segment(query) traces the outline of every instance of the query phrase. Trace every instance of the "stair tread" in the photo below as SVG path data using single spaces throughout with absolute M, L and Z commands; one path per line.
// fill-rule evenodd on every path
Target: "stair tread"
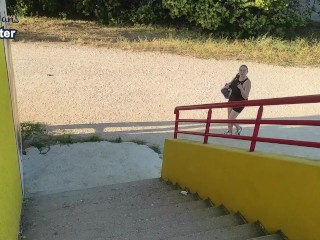
M 65 198 L 64 194 L 59 195 L 55 194 L 52 198 L 49 196 L 45 196 L 45 198 L 37 199 L 28 199 L 24 201 L 24 206 L 28 208 L 36 208 L 43 211 L 55 211 L 62 208 L 71 207 L 82 205 L 92 205 L 102 204 L 106 207 L 112 208 L 121 206 L 121 205 L 125 206 L 146 207 L 152 207 L 156 205 L 160 206 L 165 205 L 181 202 L 193 201 L 196 199 L 195 196 L 190 194 L 186 196 L 181 195 L 179 190 L 175 190 L 163 192 L 154 192 L 153 194 L 148 191 L 143 190 L 141 191 L 135 190 L 135 193 L 129 192 L 124 192 L 121 194 L 114 194 L 111 197 L 108 188 L 103 187 L 100 189 L 96 187 L 94 191 L 97 192 L 98 191 L 101 196 L 98 199 L 93 191 L 89 198 L 84 198 L 81 192 L 73 192 L 73 195 L 69 194 L 68 199 Z
M 173 240 L 225 240 L 247 240 L 248 238 L 252 238 L 262 236 L 264 235 L 264 233 L 259 226 L 260 225 L 254 224 L 242 224 L 244 225 L 240 225 L 233 227 L 224 228 L 208 231 L 206 231 L 198 233 L 185 236 L 180 236 L 172 238 L 168 238 L 168 239 Z
M 161 195 L 161 193 L 165 194 L 175 190 L 177 191 L 175 186 L 167 184 L 159 179 L 149 179 L 127 183 L 114 184 L 85 189 L 51 194 L 45 195 L 32 195 L 25 199 L 25 205 L 37 206 L 39 208 L 43 207 L 47 210 L 54 210 L 64 205 L 69 205 L 74 204 L 78 202 L 88 202 L 86 203 L 109 200 L 111 202 L 115 202 L 120 199 L 125 200 L 131 197 L 134 198 L 145 198 L 154 195 Z
M 214 215 L 221 215 L 225 214 L 225 210 L 220 207 L 209 207 L 205 201 L 192 201 L 188 202 L 179 203 L 163 206 L 157 206 L 149 208 L 128 208 L 126 205 L 118 208 L 106 208 L 103 206 L 89 206 L 92 208 L 88 211 L 87 207 L 81 208 L 78 207 L 61 209 L 56 211 L 48 212 L 37 211 L 26 209 L 24 211 L 26 216 L 33 216 L 25 219 L 25 225 L 31 236 L 35 227 L 39 229 L 40 227 L 44 232 L 47 228 L 50 233 L 50 229 L 57 229 L 60 231 L 65 231 L 60 229 L 65 229 L 67 225 L 69 230 L 76 229 L 82 226 L 85 228 L 96 223 L 110 223 L 119 225 L 123 224 L 124 219 L 127 224 L 131 221 L 144 221 L 149 218 L 153 221 L 157 221 L 157 216 L 161 216 L 161 219 L 165 222 L 172 221 L 178 219 L 180 215 L 184 216 L 184 219 L 192 219 L 192 215 L 187 214 L 197 210 L 206 209 Z M 201 210 L 198 217 L 198 219 L 201 215 Z M 78 221 L 73 221 L 74 218 Z
M 224 215 L 226 216 L 217 217 L 195 221 L 190 221 L 186 223 L 181 222 L 174 225 L 170 223 L 167 225 L 159 226 L 155 225 L 149 226 L 147 222 L 142 222 L 137 226 L 131 226 L 130 224 L 123 226 L 116 223 L 112 225 L 108 226 L 101 225 L 97 226 L 94 224 L 85 228 L 84 227 L 75 225 L 78 228 L 73 228 L 73 226 L 65 224 L 59 228 L 55 226 L 53 226 L 46 228 L 41 228 L 43 233 L 40 237 L 37 233 L 31 235 L 33 240 L 48 239 L 56 232 L 58 232 L 61 239 L 79 239 L 88 232 L 98 232 L 106 239 L 123 239 L 121 240 L 130 239 L 144 240 L 151 239 L 162 239 L 183 234 L 193 233 L 194 231 L 198 232 L 210 229 L 215 229 L 228 226 L 235 226 L 239 224 L 243 224 L 243 220 L 237 216 L 231 215 Z
M 35 196 L 26 199 L 24 206 L 24 215 L 29 217 L 24 219 L 27 239 L 40 240 L 44 239 L 85 240 L 90 239 L 101 240 L 111 239 L 136 240 L 161 239 L 182 240 L 195 239 L 204 240 L 208 239 L 213 240 L 284 240 L 276 234 L 265 236 L 259 224 L 245 224 L 243 219 L 238 215 L 231 215 L 221 206 L 211 206 L 207 201 L 197 200 L 191 193 L 184 197 L 174 185 L 169 185 L 159 179 L 149 179 L 147 180 L 124 183 L 62 193 Z
M 276 234 L 273 234 L 264 236 L 259 237 L 247 239 L 250 240 L 283 240 L 285 239 L 280 236 L 282 235 Z
M 145 240 L 152 239 L 154 240 L 159 239 L 163 239 L 178 236 L 186 235 L 198 232 L 207 231 L 215 229 L 223 228 L 227 227 L 236 226 L 244 223 L 243 219 L 237 215 L 232 215 L 230 214 L 222 216 L 203 219 L 195 221 L 190 221 L 186 222 L 182 221 L 175 224 L 170 224 L 162 226 L 153 226 L 149 229 L 144 226 L 139 228 L 140 229 L 136 228 L 134 233 L 131 233 L 116 235 L 117 238 L 126 239 L 136 239 Z
M 90 219 L 91 216 L 95 221 L 106 222 L 117 222 L 119 225 L 124 219 L 127 221 L 155 221 L 158 219 L 163 219 L 167 221 L 171 219 L 173 220 L 182 219 L 193 219 L 225 215 L 227 214 L 224 208 L 220 207 L 208 207 L 204 201 L 195 201 L 191 202 L 180 203 L 158 207 L 150 208 L 130 208 L 126 207 L 118 208 L 106 208 L 103 206 L 92 206 L 88 211 L 88 207 L 63 209 L 48 213 L 47 211 L 45 214 L 45 220 L 42 218 L 43 212 L 37 212 L 25 210 L 27 216 L 29 212 L 33 212 L 33 222 L 36 222 L 40 225 L 54 224 L 58 225 L 62 225 L 68 222 L 72 218 L 80 219 L 84 222 L 86 222 L 85 218 Z M 109 215 L 109 219 L 105 217 Z M 28 219 L 26 219 L 27 223 Z

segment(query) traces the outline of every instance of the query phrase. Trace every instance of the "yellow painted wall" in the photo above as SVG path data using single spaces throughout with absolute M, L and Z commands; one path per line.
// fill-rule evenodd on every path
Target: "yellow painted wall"
M 12 107 L 11 103 L 5 56 L 3 40 L 0 40 L 0 240 L 14 240 L 18 239 L 19 227 L 22 202 L 22 191 L 20 177 L 17 148 L 14 128 Z
M 250 153 L 244 150 L 230 148 L 213 145 L 205 145 L 184 140 L 165 140 L 164 155 L 162 169 L 162 178 L 171 181 L 189 189 L 193 193 L 197 192 L 203 200 L 209 197 L 215 204 L 224 204 L 229 211 L 233 212 L 240 211 L 249 222 L 260 220 L 270 233 L 281 229 L 291 240 L 320 240 L 320 162 L 258 153 Z

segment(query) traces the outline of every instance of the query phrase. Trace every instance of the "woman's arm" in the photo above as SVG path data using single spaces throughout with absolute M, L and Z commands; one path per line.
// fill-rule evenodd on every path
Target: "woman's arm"
M 238 86 L 239 90 L 240 89 L 242 97 L 245 99 L 248 99 L 251 88 L 251 84 L 250 80 L 247 80 L 243 85 L 243 87 L 240 83 Z

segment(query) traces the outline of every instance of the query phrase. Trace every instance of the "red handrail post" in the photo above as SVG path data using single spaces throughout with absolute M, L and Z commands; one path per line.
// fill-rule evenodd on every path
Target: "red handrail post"
M 261 105 L 258 110 L 256 121 L 254 129 L 252 138 L 250 148 L 250 152 L 254 152 L 256 145 L 257 140 L 256 139 L 259 133 L 260 126 L 263 112 L 263 106 Z
M 178 131 L 178 127 L 179 121 L 178 123 L 179 117 L 179 110 L 175 110 L 175 112 L 174 112 L 176 116 L 175 124 L 174 135 L 174 139 L 177 139 Z
M 208 112 L 206 126 L 204 139 L 203 143 L 206 144 L 207 144 L 208 140 L 209 135 L 208 137 L 208 135 L 210 130 L 211 119 L 212 115 L 212 109 L 210 108 Z

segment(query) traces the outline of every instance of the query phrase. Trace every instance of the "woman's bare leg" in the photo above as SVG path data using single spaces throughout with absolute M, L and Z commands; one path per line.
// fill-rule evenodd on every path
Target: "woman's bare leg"
M 232 124 L 230 123 L 228 123 L 228 130 L 231 134 L 232 132 Z M 232 108 L 228 108 L 228 119 L 229 119 L 231 111 L 232 111 Z M 230 130 L 231 128 L 231 132 Z
M 235 120 L 239 114 L 239 113 L 233 110 L 232 109 L 229 115 L 229 118 L 227 119 L 231 120 Z M 237 125 L 240 126 L 237 124 L 228 124 L 228 128 L 229 132 L 233 133 L 232 132 L 233 125 Z

